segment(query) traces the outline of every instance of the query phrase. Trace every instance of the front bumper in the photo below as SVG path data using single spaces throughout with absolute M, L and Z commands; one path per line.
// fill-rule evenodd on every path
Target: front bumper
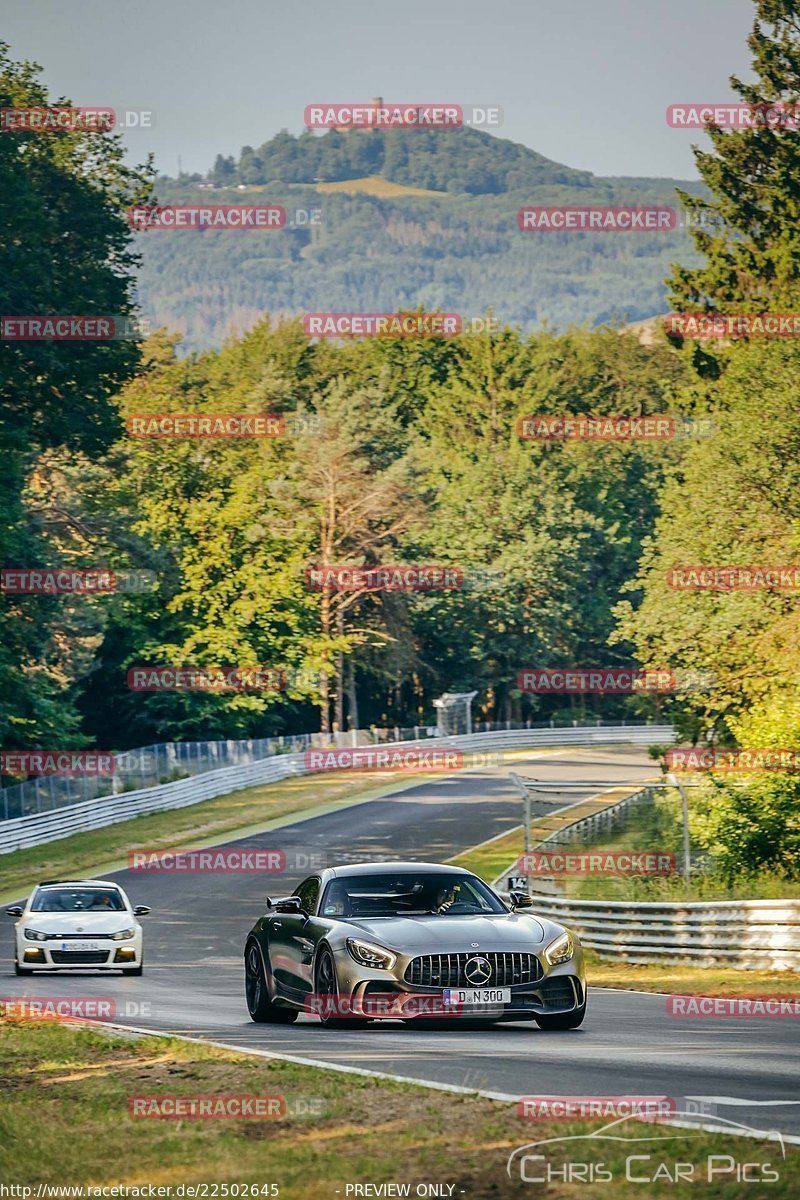
M 535 1019 L 538 1015 L 571 1013 L 581 1008 L 586 999 L 586 984 L 582 950 L 577 946 L 574 956 L 565 963 L 552 967 L 540 958 L 543 974 L 535 981 L 510 985 L 511 1003 L 489 1007 L 465 1006 L 457 1010 L 443 1005 L 443 988 L 409 984 L 404 977 L 411 957 L 402 957 L 391 971 L 370 969 L 357 964 L 345 949 L 338 950 L 335 955 L 339 995 L 348 1011 L 346 1015 L 404 1020 L 442 1018 L 454 1020 L 482 1018 L 493 1021 Z
M 97 944 L 97 950 L 71 950 L 69 940 L 51 939 L 44 941 L 31 941 L 21 936 L 17 938 L 17 961 L 20 966 L 30 969 L 54 971 L 75 970 L 115 970 L 140 966 L 142 962 L 142 936 L 138 935 L 126 941 L 115 941 L 109 938 L 86 938 Z

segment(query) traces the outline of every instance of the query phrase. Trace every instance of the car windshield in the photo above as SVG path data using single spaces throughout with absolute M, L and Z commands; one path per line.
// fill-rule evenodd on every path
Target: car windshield
M 122 897 L 116 889 L 87 888 L 39 887 L 36 892 L 31 907 L 32 911 L 57 913 L 62 912 L 89 912 L 124 911 L 125 907 Z
M 361 917 L 443 915 L 452 916 L 507 912 L 503 905 L 484 883 L 475 877 L 441 872 L 401 872 L 347 876 L 333 880 L 327 885 L 320 910 L 321 915 L 329 917 Z

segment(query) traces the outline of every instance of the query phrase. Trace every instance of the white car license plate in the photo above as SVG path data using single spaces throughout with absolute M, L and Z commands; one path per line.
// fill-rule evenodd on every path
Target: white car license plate
M 483 1006 L 494 1006 L 511 1004 L 511 988 L 467 988 L 463 989 L 443 989 L 443 1001 L 444 1005 Z
M 66 941 L 61 943 L 61 950 L 69 952 L 77 952 L 96 951 L 100 948 L 98 943 L 93 941 Z

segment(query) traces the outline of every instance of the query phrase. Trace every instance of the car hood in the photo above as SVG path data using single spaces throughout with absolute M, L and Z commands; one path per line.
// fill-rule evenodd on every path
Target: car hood
M 136 926 L 136 921 L 129 911 L 113 911 L 111 912 L 80 912 L 66 913 L 32 912 L 24 918 L 24 926 L 42 932 L 55 934 L 78 933 L 95 934 L 116 932 Z
M 360 932 L 370 939 L 402 953 L 453 953 L 478 949 L 485 951 L 506 950 L 535 952 L 545 939 L 545 928 L 536 918 L 519 913 L 489 916 L 444 916 L 367 918 L 350 919 L 345 923 L 350 930 Z

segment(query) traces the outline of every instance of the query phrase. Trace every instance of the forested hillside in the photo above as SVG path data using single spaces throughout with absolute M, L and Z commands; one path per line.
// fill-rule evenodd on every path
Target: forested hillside
M 181 330 L 185 349 L 219 345 L 230 332 L 250 328 L 266 310 L 287 316 L 309 311 L 382 311 L 419 306 L 479 316 L 491 308 L 498 319 L 526 330 L 641 319 L 666 310 L 663 277 L 676 257 L 695 262 L 686 229 L 612 236 L 602 233 L 521 233 L 517 226 L 517 209 L 526 204 L 677 205 L 674 180 L 605 179 L 549 161 L 530 149 L 475 129 L 430 131 L 359 131 L 295 137 L 283 132 L 259 148 L 244 147 L 238 160 L 219 156 L 210 176 L 216 189 L 199 188 L 200 177 L 158 180 L 158 197 L 165 202 L 281 203 L 289 213 L 319 211 L 318 224 L 301 224 L 273 233 L 161 232 L 141 236 L 144 261 L 139 283 L 140 300 L 151 323 Z M 374 178 L 393 185 L 394 195 L 328 191 L 332 181 L 360 181 L 366 190 Z

